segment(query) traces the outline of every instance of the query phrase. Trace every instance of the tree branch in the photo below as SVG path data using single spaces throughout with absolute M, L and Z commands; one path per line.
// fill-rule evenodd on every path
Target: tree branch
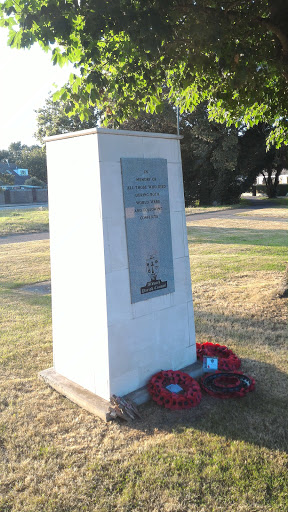
M 281 44 L 283 52 L 284 55 L 288 57 L 288 36 L 284 33 L 282 29 L 273 23 L 268 19 L 263 18 L 259 18 L 259 21 L 261 25 L 277 36 L 278 39 Z
M 282 49 L 282 61 L 284 68 L 282 71 L 282 74 L 288 84 L 288 37 L 283 30 L 268 19 L 260 18 L 259 19 L 260 24 L 264 27 L 269 31 L 276 35 L 281 45 Z

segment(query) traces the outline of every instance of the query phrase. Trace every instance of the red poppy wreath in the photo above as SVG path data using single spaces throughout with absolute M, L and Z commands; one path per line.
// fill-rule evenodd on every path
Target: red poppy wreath
M 218 370 L 226 371 L 234 371 L 239 369 L 241 365 L 241 360 L 229 349 L 226 346 L 209 342 L 206 342 L 202 344 L 196 342 L 197 357 L 201 362 L 204 356 L 215 358 L 218 357 Z
M 179 371 L 167 370 L 169 371 L 161 371 L 152 376 L 147 387 L 152 398 L 157 404 L 162 405 L 166 408 L 174 410 L 188 409 L 194 407 L 200 403 L 201 399 L 201 392 L 199 384 L 191 377 L 186 373 Z

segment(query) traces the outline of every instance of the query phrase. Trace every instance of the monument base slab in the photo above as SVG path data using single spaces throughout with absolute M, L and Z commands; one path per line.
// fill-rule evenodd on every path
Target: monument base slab
M 81 386 L 73 382 L 55 371 L 54 368 L 49 368 L 39 373 L 39 377 L 47 384 L 70 400 L 89 412 L 99 417 L 105 421 L 108 421 L 112 419 L 109 413 L 109 408 L 111 408 L 110 402 L 89 391 Z
M 56 372 L 53 368 L 49 368 L 40 372 L 39 371 L 39 376 L 44 382 L 71 401 L 91 413 L 107 422 L 113 419 L 110 415 L 110 408 L 113 407 L 110 402 L 102 398 Z M 143 386 L 143 387 L 124 396 L 124 398 L 133 401 L 136 405 L 141 405 L 149 401 L 151 397 L 148 392 L 147 386 Z M 203 375 L 202 363 L 196 362 L 186 367 L 181 369 L 195 379 Z

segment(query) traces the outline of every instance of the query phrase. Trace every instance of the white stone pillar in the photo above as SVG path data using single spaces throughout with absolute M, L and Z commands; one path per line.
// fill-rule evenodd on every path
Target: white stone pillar
M 97 128 L 79 132 L 48 137 L 47 148 L 51 256 L 53 339 L 54 367 L 55 372 L 108 401 L 111 394 L 124 395 L 144 386 L 156 371 L 170 369 L 180 369 L 196 361 L 195 335 L 184 201 L 179 136 Z M 135 208 L 124 204 L 124 200 L 134 200 L 125 197 L 131 167 L 131 187 L 146 169 L 147 182 L 142 178 L 147 187 L 138 191 L 162 190 L 164 181 L 157 168 L 158 159 L 167 175 L 168 185 L 168 204 L 165 216 L 170 215 L 164 240 L 160 230 L 151 243 L 151 255 L 146 246 L 142 255 L 138 228 L 128 227 L 129 215 L 138 215 L 139 223 L 146 222 L 149 237 L 155 221 L 162 216 L 161 196 L 143 196 L 148 202 L 144 207 L 135 191 Z M 133 270 L 127 247 L 127 234 L 133 238 L 133 228 L 135 232 L 136 246 L 129 246 L 134 255 L 139 247 L 139 271 L 143 269 L 143 261 L 150 257 L 154 265 L 162 249 L 157 281 L 144 280 L 139 297 L 133 298 Z M 173 278 L 169 289 L 170 272 L 168 282 L 159 275 L 166 267 L 162 244 L 169 238 L 169 224 L 171 228 L 171 261 Z M 140 167 L 134 166 L 132 159 L 127 167 L 127 158 L 136 159 Z M 135 167 L 140 174 L 134 176 Z M 154 189 L 148 189 L 153 181 Z

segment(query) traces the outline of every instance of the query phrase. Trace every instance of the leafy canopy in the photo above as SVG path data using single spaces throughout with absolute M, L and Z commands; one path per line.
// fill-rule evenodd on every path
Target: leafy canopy
M 50 93 L 43 106 L 36 110 L 37 117 L 37 130 L 35 134 L 36 139 L 43 145 L 44 138 L 61 133 L 70 132 L 96 127 L 100 117 L 100 113 L 91 106 L 90 109 L 91 113 L 89 119 L 81 121 L 78 114 L 76 114 L 69 117 L 68 115 L 71 110 L 68 100 L 65 102 L 60 100 L 54 101 L 51 93 Z
M 182 110 L 191 111 L 204 99 L 208 104 L 209 116 L 217 121 L 240 124 L 243 120 L 249 127 L 263 121 L 274 125 L 269 141 L 288 144 L 287 108 L 288 102 L 288 0 L 144 0 L 23 0 L 5 0 L 0 8 L 1 24 L 9 28 L 9 44 L 13 47 L 29 47 L 37 41 L 46 50 L 51 49 L 53 63 L 62 65 L 69 60 L 78 68 L 78 74 L 70 76 L 70 84 L 59 92 L 56 99 L 71 100 L 82 119 L 88 118 L 91 105 L 105 107 L 107 120 L 116 118 L 120 123 L 143 108 L 151 112 L 161 109 L 163 88 L 168 88 L 170 101 L 179 104 Z
M 20 141 L 11 143 L 8 149 L 8 159 L 11 164 L 21 168 L 29 169 L 29 176 L 37 178 L 43 182 L 47 183 L 46 153 L 45 147 L 41 147 L 36 145 L 28 146 L 24 144 L 22 145 Z

